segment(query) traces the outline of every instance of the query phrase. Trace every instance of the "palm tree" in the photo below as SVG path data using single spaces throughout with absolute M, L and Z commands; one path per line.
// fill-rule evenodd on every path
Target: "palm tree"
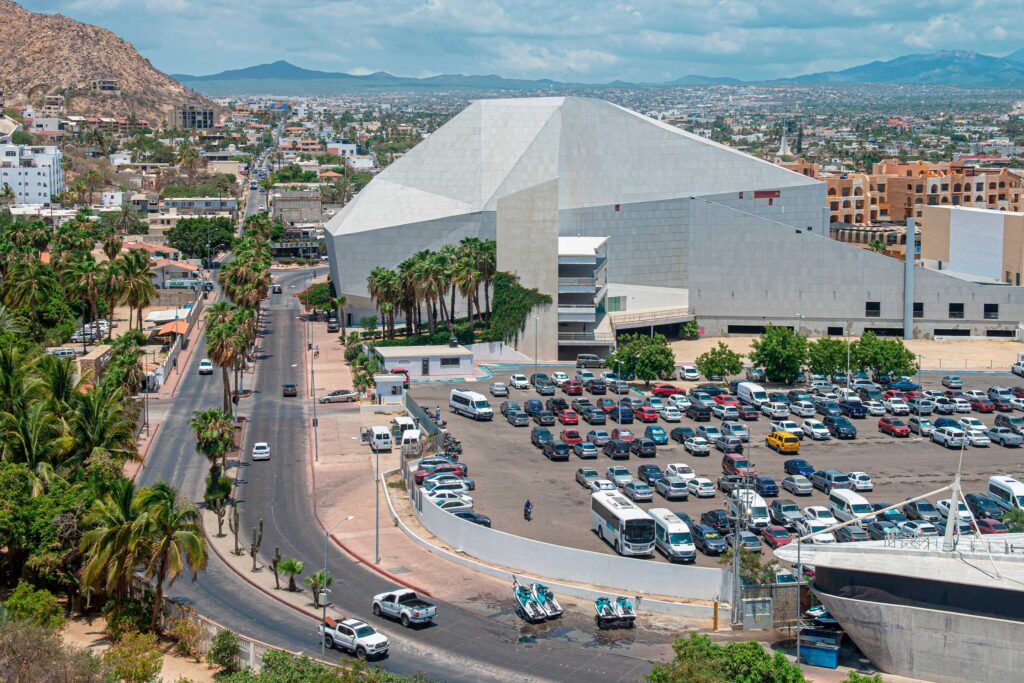
M 187 137 L 182 142 L 178 148 L 175 161 L 179 166 L 185 170 L 190 185 L 194 185 L 196 181 L 196 177 L 198 160 L 198 153 Z
M 108 260 L 112 262 L 121 251 L 123 241 L 120 235 L 114 227 L 107 227 L 102 229 L 101 235 L 101 239 L 103 251 Z
M 100 589 L 112 594 L 115 602 L 115 613 L 120 612 L 134 571 L 144 557 L 147 518 L 136 503 L 136 491 L 132 482 L 126 479 L 118 479 L 111 484 L 110 491 L 100 499 L 95 501 L 89 511 L 83 516 L 82 525 L 90 530 L 83 534 L 79 547 L 87 559 L 81 570 L 81 582 L 87 587 Z
M 239 351 L 237 340 L 237 332 L 229 322 L 209 327 L 206 334 L 207 353 L 212 362 L 221 368 L 224 388 L 224 400 L 223 411 L 229 414 L 233 414 L 232 409 L 229 368 L 233 368 L 237 360 Z
M 98 302 L 102 289 L 105 273 L 105 268 L 93 260 L 90 255 L 72 264 L 69 274 L 79 294 L 85 299 L 89 306 L 90 314 L 94 329 L 94 337 L 99 337 L 97 326 L 98 318 Z
M 140 457 L 137 451 L 133 423 L 126 417 L 124 397 L 120 389 L 108 389 L 102 384 L 97 384 L 84 393 L 79 393 L 74 397 L 73 409 L 68 422 L 74 439 L 78 457 L 83 461 L 87 461 L 95 452 L 101 450 L 116 457 L 137 461 Z
M 394 308 L 400 300 L 402 293 L 402 286 L 401 279 L 395 271 L 381 267 L 376 267 L 371 270 L 367 280 L 368 291 L 371 297 L 376 303 L 377 309 L 381 314 L 384 329 L 388 336 L 394 337 Z
M 459 256 L 457 246 L 453 244 L 446 244 L 441 248 L 437 254 L 437 258 L 443 263 L 443 274 L 445 291 L 450 290 L 450 305 L 447 318 L 448 330 L 450 334 L 453 332 L 453 326 L 455 315 L 455 302 L 457 287 L 455 280 L 455 276 L 456 264 Z
M 0 433 L 4 434 L 0 451 L 5 461 L 25 464 L 32 473 L 32 496 L 39 496 L 55 476 L 55 470 L 65 462 L 74 444 L 72 437 L 67 433 L 64 423 L 42 402 L 35 402 L 27 410 L 17 415 L 8 412 L 0 413 Z
M 19 336 L 24 334 L 25 330 L 22 318 L 5 306 L 0 305 L 0 335 L 11 334 L 9 335 Z
M 138 328 L 141 332 L 143 324 L 142 311 L 157 298 L 157 290 L 152 280 L 153 276 L 153 265 L 146 251 L 142 249 L 132 249 L 122 255 L 123 299 L 130 307 L 129 326 L 131 326 L 132 310 L 136 311 Z
M 156 593 L 151 619 L 151 629 L 157 632 L 163 607 L 164 582 L 170 588 L 176 579 L 187 571 L 191 571 L 194 582 L 199 571 L 205 570 L 207 562 L 207 545 L 201 528 L 199 513 L 196 507 L 180 498 L 178 490 L 162 481 L 154 486 L 141 490 L 138 500 L 139 508 L 144 511 L 147 519 L 143 559 L 148 577 L 153 579 Z
M 136 233 L 138 229 L 142 225 L 142 221 L 137 212 L 130 204 L 126 203 L 121 206 L 120 211 L 113 221 L 113 227 L 123 236 Z
M 88 193 L 89 203 L 90 205 L 94 204 L 94 196 L 96 189 L 102 185 L 103 179 L 99 171 L 94 168 L 91 168 L 83 174 L 82 178 Z
M 297 589 L 295 578 L 297 575 L 301 574 L 304 568 L 304 563 L 293 557 L 287 557 L 278 564 L 278 571 L 289 578 L 289 591 L 294 593 Z
M 74 359 L 68 358 L 62 358 L 47 354 L 40 359 L 38 366 L 38 376 L 50 402 L 50 409 L 59 419 L 64 419 L 69 416 L 73 408 L 74 402 L 80 394 L 83 383 L 87 378 L 79 377 Z
M 17 196 L 15 192 L 8 183 L 3 183 L 2 187 L 0 187 L 0 206 L 8 208 L 17 202 Z
M 208 327 L 213 327 L 228 322 L 231 318 L 235 310 L 235 306 L 229 302 L 222 299 L 206 308 L 206 320 Z
M 460 294 L 466 298 L 468 320 L 473 321 L 473 306 L 476 301 L 477 313 L 481 314 L 477 294 L 479 287 L 479 274 L 475 267 L 475 263 L 469 255 L 461 257 L 453 266 L 453 284 L 457 287 Z
M 4 300 L 6 304 L 14 308 L 30 311 L 41 311 L 59 285 L 53 269 L 49 266 L 34 258 L 22 258 L 17 260 L 12 264 L 4 281 Z
M 101 293 L 106 304 L 107 320 L 108 324 L 107 335 L 108 341 L 111 337 L 114 319 L 115 308 L 124 295 L 126 278 L 123 259 L 118 258 L 109 262 L 104 269 L 104 277 L 101 283 Z
M 344 308 L 347 303 L 347 297 L 344 295 L 340 295 L 331 299 L 332 306 L 337 312 L 338 318 L 341 328 L 341 335 L 343 338 L 347 336 L 345 312 Z
M 220 409 L 209 409 L 204 411 L 196 411 L 189 420 L 189 425 L 195 435 L 197 450 L 208 459 L 210 466 L 210 472 L 211 482 L 216 482 L 219 477 L 218 463 L 225 467 L 226 456 L 234 444 L 234 431 L 230 414 Z
M 45 400 L 42 384 L 32 371 L 37 359 L 12 345 L 0 347 L 0 412 L 5 412 L 16 416 L 23 414 L 29 405 L 36 401 Z

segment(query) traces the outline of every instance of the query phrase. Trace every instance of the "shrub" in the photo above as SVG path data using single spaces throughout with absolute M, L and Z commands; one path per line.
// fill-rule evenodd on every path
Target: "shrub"
M 237 669 L 236 661 L 240 648 L 237 636 L 230 630 L 222 629 L 213 638 L 206 657 L 208 662 L 226 671 L 231 672 Z
M 107 621 L 106 632 L 113 641 L 119 641 L 125 634 L 140 631 L 148 627 L 149 623 L 149 612 L 138 599 L 129 599 L 124 602 L 119 613 L 114 612 L 115 603 L 111 598 L 103 607 L 102 612 Z
M 699 338 L 699 325 L 695 320 L 691 320 L 682 323 L 679 331 L 679 335 L 682 340 L 695 340 Z
M 34 590 L 32 585 L 21 580 L 15 590 L 4 604 L 12 619 L 58 630 L 64 623 L 63 612 L 56 598 L 49 591 L 42 589 Z
M 104 655 L 104 660 L 117 680 L 129 683 L 147 683 L 155 678 L 162 670 L 163 654 L 157 644 L 155 635 L 132 632 L 124 635 L 120 641 L 110 647 Z
M 58 631 L 24 622 L 5 623 L 0 630 L 0 677 L 6 681 L 59 681 L 63 683 L 103 683 L 103 663 L 87 650 L 77 648 L 65 643 Z
M 198 622 L 187 618 L 175 620 L 169 630 L 170 635 L 176 640 L 176 651 L 183 656 L 193 658 L 197 663 L 201 660 L 200 645 L 204 631 L 203 626 Z

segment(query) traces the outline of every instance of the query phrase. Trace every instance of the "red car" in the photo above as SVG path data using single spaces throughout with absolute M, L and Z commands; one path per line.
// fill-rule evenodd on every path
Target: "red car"
M 991 413 L 995 411 L 995 406 L 992 401 L 986 398 L 976 397 L 972 397 L 969 402 L 972 410 L 981 413 Z
M 564 425 L 579 425 L 579 416 L 574 410 L 562 410 L 557 415 L 559 422 Z
M 612 431 L 611 436 L 612 441 L 619 440 L 627 442 L 632 442 L 634 438 L 632 431 L 628 429 L 621 429 L 617 428 Z
M 763 542 L 771 548 L 775 549 L 788 544 L 792 542 L 792 536 L 783 527 L 776 525 L 771 525 L 760 530 Z
M 582 396 L 584 387 L 581 381 L 573 379 L 563 383 L 562 388 L 563 392 L 567 395 L 574 396 Z
M 913 398 L 924 398 L 924 395 L 919 391 L 908 391 L 904 393 L 904 400 L 909 400 Z
M 670 396 L 678 394 L 685 395 L 687 391 L 683 388 L 674 386 L 669 384 L 659 384 L 654 386 L 651 392 L 653 395 L 663 398 L 667 398 Z
M 465 470 L 461 464 L 437 464 L 418 468 L 414 474 L 415 480 L 417 484 L 422 484 L 424 478 L 434 474 L 449 473 L 461 476 L 465 476 Z
M 897 390 L 893 390 L 889 389 L 883 393 L 883 397 L 887 399 L 892 398 L 897 398 L 902 400 L 906 400 L 904 392 Z
M 999 398 L 993 398 L 995 399 L 990 399 L 993 405 L 995 410 L 999 412 L 1013 412 L 1014 409 L 1012 404 L 1007 400 Z
M 738 407 L 738 401 L 735 396 L 728 394 L 721 394 L 713 397 L 714 402 L 719 405 L 726 405 L 734 407 Z
M 643 423 L 655 423 L 658 421 L 659 415 L 658 411 L 649 406 L 644 406 L 634 411 L 634 417 Z
M 1024 386 L 1016 386 L 1009 389 L 1010 393 L 1015 397 L 1020 398 L 1024 398 Z
M 598 401 L 598 405 L 606 415 L 616 408 L 618 404 L 614 399 L 608 398 L 603 398 Z
M 562 430 L 560 434 L 560 439 L 571 446 L 581 443 L 583 439 L 578 430 L 574 429 L 568 429 L 566 430 Z
M 976 523 L 981 534 L 1004 534 L 1009 532 L 1008 528 L 1001 522 L 997 520 L 987 519 L 975 519 Z
M 906 423 L 900 419 L 893 417 L 883 417 L 878 422 L 878 428 L 880 432 L 896 437 L 910 437 L 910 430 Z
M 962 390 L 946 390 L 945 395 L 949 398 L 958 398 L 967 399 L 967 397 Z

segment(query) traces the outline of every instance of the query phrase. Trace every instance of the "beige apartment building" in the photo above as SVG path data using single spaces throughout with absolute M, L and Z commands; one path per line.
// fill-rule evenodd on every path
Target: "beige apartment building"
M 1021 274 L 1024 270 L 1024 213 L 1007 211 L 947 206 L 924 206 L 920 220 L 921 238 L 921 261 L 928 266 L 961 274 L 971 279 L 1005 283 L 1017 286 L 1021 286 Z
M 924 206 L 961 206 L 1002 211 L 1021 211 L 1021 177 L 1008 169 L 989 169 L 965 165 L 962 161 L 938 162 L 885 160 L 874 165 L 871 173 L 843 173 L 824 171 L 817 165 L 802 159 L 781 165 L 787 169 L 825 182 L 830 221 L 855 225 L 868 225 L 879 222 L 904 222 L 909 218 L 922 219 Z

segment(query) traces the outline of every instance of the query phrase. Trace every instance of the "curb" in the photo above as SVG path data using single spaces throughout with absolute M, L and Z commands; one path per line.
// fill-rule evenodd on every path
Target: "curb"
M 149 438 L 145 447 L 144 452 L 140 453 L 141 459 L 130 478 L 133 482 L 141 470 L 144 466 L 150 450 L 157 436 L 161 423 L 154 423 Z
M 393 574 L 371 562 L 337 538 L 331 533 L 330 538 L 337 546 L 364 566 L 389 579 L 405 587 L 432 598 L 432 593 L 416 585 Z M 314 517 L 322 530 L 326 533 L 326 528 L 319 516 L 316 495 L 316 479 L 312 449 L 308 447 L 312 489 L 312 497 Z M 312 443 L 312 422 L 311 419 L 307 431 L 308 445 Z M 375 481 L 375 485 L 380 485 L 380 481 Z

